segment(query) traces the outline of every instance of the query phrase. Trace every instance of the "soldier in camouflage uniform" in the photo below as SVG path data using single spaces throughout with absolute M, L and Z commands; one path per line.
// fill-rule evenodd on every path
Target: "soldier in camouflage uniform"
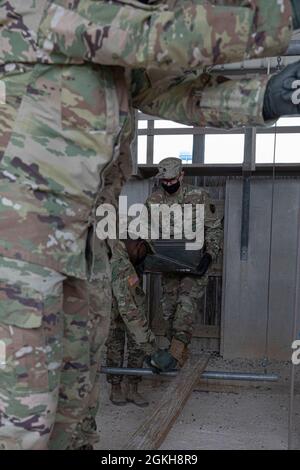
M 105 174 L 122 159 L 120 144 L 123 133 L 131 134 L 133 107 L 186 124 L 222 126 L 265 125 L 267 120 L 287 112 L 284 106 L 266 113 L 263 108 L 266 91 L 272 97 L 271 79 L 264 77 L 234 81 L 210 75 L 204 67 L 223 63 L 283 54 L 288 47 L 293 27 L 299 27 L 297 3 L 286 0 L 253 0 L 236 2 L 234 6 L 215 6 L 201 0 L 174 0 L 151 2 L 132 0 L 0 0 L 0 83 L 6 94 L 5 104 L 1 104 L 0 135 L 0 212 L 0 447 L 4 449 L 48 449 L 51 432 L 53 437 L 51 447 L 64 449 L 70 446 L 76 429 L 86 415 L 91 389 L 89 327 L 89 297 L 85 282 L 96 274 L 92 242 L 92 262 L 88 264 L 86 256 L 87 233 L 96 223 L 95 211 L 105 180 Z M 103 266 L 107 266 L 107 253 L 103 246 Z M 295 65 L 287 78 L 294 77 L 298 69 Z M 280 105 L 284 101 L 280 94 L 274 93 Z M 294 106 L 291 113 L 299 114 L 298 106 Z
M 142 367 L 145 355 L 149 355 L 155 351 L 155 338 L 149 327 L 146 314 L 145 295 L 141 285 L 141 281 L 135 267 L 139 266 L 147 252 L 152 253 L 151 246 L 143 240 L 125 240 L 124 242 L 118 241 L 114 244 L 111 262 L 113 301 L 111 325 L 107 342 L 107 367 L 122 367 L 124 360 L 125 339 L 127 335 L 127 347 L 128 357 L 127 366 L 131 368 L 138 368 Z M 110 400 L 117 405 L 125 405 L 127 401 L 142 407 L 147 406 L 148 402 L 138 391 L 138 384 L 141 378 L 136 376 L 128 376 L 125 398 L 121 388 L 122 376 L 114 375 L 107 375 L 107 380 L 112 386 Z M 138 258 L 132 259 L 132 255 L 137 249 L 139 253 Z
M 79 422 L 73 434 L 70 449 L 90 449 L 99 439 L 99 434 L 97 433 L 96 416 L 99 406 L 99 385 L 101 364 L 100 360 L 104 344 L 108 336 L 111 320 L 111 313 L 113 317 L 111 278 L 106 274 L 111 272 L 111 267 L 107 266 L 108 260 L 106 256 L 107 251 L 106 247 L 98 238 L 94 236 L 94 249 L 87 250 L 90 258 L 92 258 L 92 251 L 94 251 L 94 270 L 93 279 L 85 284 L 89 294 L 89 310 L 91 330 L 91 335 L 89 336 L 90 350 L 90 368 L 91 390 L 88 396 L 88 402 L 84 409 L 81 421 Z M 126 125 L 121 138 L 119 159 L 113 164 L 105 175 L 104 189 L 99 192 L 98 204 L 111 204 L 118 210 L 118 199 L 123 185 L 132 173 L 132 163 L 130 147 L 131 137 L 130 128 L 126 130 Z M 108 244 L 110 258 L 115 241 L 110 241 Z M 90 265 L 93 259 L 89 259 Z M 59 429 L 56 424 L 55 430 Z M 52 437 L 52 442 L 56 440 Z
M 152 204 L 172 206 L 176 204 L 183 206 L 190 203 L 195 211 L 196 204 L 204 205 L 204 253 L 201 259 L 199 269 L 199 276 L 174 273 L 162 274 L 162 304 L 163 314 L 168 326 L 167 336 L 171 342 L 169 353 L 164 351 L 155 353 L 151 364 L 162 369 L 166 367 L 165 361 L 169 361 L 175 367 L 174 357 L 181 366 L 187 357 L 187 346 L 191 341 L 197 308 L 200 300 L 204 295 L 208 281 L 209 265 L 217 258 L 223 234 L 222 223 L 217 214 L 216 209 L 207 192 L 202 188 L 185 184 L 183 180 L 182 161 L 177 158 L 166 158 L 160 162 L 157 176 L 160 180 L 160 187 L 148 198 L 146 205 L 150 214 Z M 171 222 L 171 239 L 174 234 L 174 223 Z M 164 235 L 160 225 L 160 236 Z
M 73 311 L 77 316 L 77 324 L 75 315 L 72 319 L 72 325 L 70 329 L 70 341 L 72 345 L 72 358 L 78 357 L 79 361 L 84 363 L 84 369 L 78 374 L 70 373 L 74 377 L 78 377 L 78 383 L 71 383 L 70 375 L 62 374 L 58 408 L 66 411 L 59 422 L 60 415 L 58 412 L 55 426 L 51 438 L 51 448 L 68 445 L 68 449 L 77 449 L 82 450 L 89 449 L 100 440 L 95 418 L 98 411 L 99 399 L 99 385 L 100 381 L 101 357 L 110 326 L 112 297 L 111 292 L 111 281 L 109 261 L 106 253 L 110 253 L 110 248 L 96 239 L 93 247 L 94 259 L 94 271 L 93 278 L 81 286 L 87 294 L 88 300 L 87 342 L 82 336 L 84 331 L 82 322 L 83 318 L 82 314 L 83 310 L 77 300 L 73 295 L 66 299 L 73 307 Z M 62 440 L 68 417 L 76 415 L 76 409 L 78 413 L 78 423 L 72 434 L 72 440 L 67 436 L 65 445 Z M 82 379 L 83 375 L 87 377 L 88 388 L 84 388 Z M 89 259 L 91 251 L 87 250 L 87 262 L 92 263 Z M 81 396 L 81 405 L 78 411 L 78 396 Z M 77 330 L 81 336 L 76 338 L 73 332 Z

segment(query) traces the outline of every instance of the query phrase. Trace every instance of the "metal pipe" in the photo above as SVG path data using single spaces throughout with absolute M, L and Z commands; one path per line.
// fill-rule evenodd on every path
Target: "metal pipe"
M 278 381 L 279 377 L 274 374 L 262 374 L 242 372 L 209 371 L 206 371 L 201 374 L 201 378 L 203 379 L 226 380 L 243 381 L 270 382 L 274 382 Z M 157 374 L 149 368 L 127 368 L 101 367 L 101 374 L 118 375 L 152 376 L 175 377 L 179 371 L 175 370 L 168 372 Z
M 238 372 L 233 372 L 205 371 L 201 376 L 201 378 L 220 380 L 248 381 L 269 382 L 276 382 L 280 379 L 276 374 L 260 374 L 256 373 Z

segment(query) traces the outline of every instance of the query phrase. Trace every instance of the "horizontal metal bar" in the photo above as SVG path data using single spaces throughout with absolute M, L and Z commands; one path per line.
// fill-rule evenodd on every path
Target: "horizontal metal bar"
M 167 128 L 158 128 L 151 130 L 151 134 L 147 129 L 138 129 L 138 135 L 140 136 L 155 135 L 153 136 L 166 135 L 239 135 L 246 133 L 243 128 L 224 129 L 210 128 L 202 128 L 198 127 L 188 128 Z M 276 128 L 274 127 L 260 127 L 256 128 L 256 133 L 259 134 L 269 135 L 270 134 L 300 134 L 300 126 L 281 126 Z
M 187 164 L 189 165 L 182 165 L 186 176 L 243 176 L 243 168 L 242 164 Z M 300 165 L 292 163 L 290 164 L 275 164 L 276 177 L 288 176 L 292 177 L 296 177 L 300 176 Z M 265 177 L 272 176 L 273 172 L 273 164 L 256 164 L 256 169 L 250 174 L 253 176 L 260 176 Z M 138 168 L 140 175 L 144 178 L 149 178 L 155 176 L 157 173 L 157 165 L 151 165 L 139 164 Z
M 227 372 L 211 371 L 207 371 L 202 374 L 201 378 L 220 380 L 224 380 L 247 381 L 270 382 L 277 382 L 279 379 L 278 375 L 272 374 L 259 374 L 243 372 Z
M 234 372 L 212 371 L 206 371 L 201 374 L 201 379 L 227 380 L 242 381 L 269 382 L 275 382 L 279 379 L 277 375 L 273 374 L 261 374 L 242 372 Z M 152 369 L 142 368 L 127 368 L 101 367 L 101 373 L 104 374 L 114 375 L 147 376 L 157 376 L 158 374 L 154 373 Z M 159 376 L 169 377 L 173 377 L 177 375 L 178 371 L 174 370 L 169 372 L 164 373 L 160 373 Z

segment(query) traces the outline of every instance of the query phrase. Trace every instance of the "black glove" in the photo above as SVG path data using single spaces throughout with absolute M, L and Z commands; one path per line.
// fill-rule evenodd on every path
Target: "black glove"
M 160 370 L 153 366 L 151 362 L 151 355 L 147 355 L 146 357 L 145 355 L 144 361 L 144 365 L 145 365 L 149 368 L 151 369 L 154 374 L 159 374 L 160 372 Z
M 197 271 L 201 277 L 202 276 L 207 272 L 207 271 L 209 267 L 212 262 L 212 257 L 209 253 L 205 253 L 202 257 L 198 266 Z
M 293 15 L 293 25 L 294 29 L 299 29 L 300 27 L 300 4 L 299 0 L 290 0 L 292 5 Z
M 160 349 L 153 354 L 150 361 L 151 366 L 157 369 L 162 372 L 167 372 L 175 369 L 177 364 L 177 360 L 172 356 L 168 350 L 164 350 Z
M 297 93 L 297 89 L 299 89 L 299 85 L 295 82 L 300 80 L 300 62 L 297 62 L 288 66 L 282 71 L 273 77 L 272 77 L 267 86 L 264 98 L 264 104 L 263 111 L 264 119 L 267 120 L 276 119 L 282 116 L 300 115 L 300 105 L 292 101 L 296 94 L 299 99 L 299 93 Z

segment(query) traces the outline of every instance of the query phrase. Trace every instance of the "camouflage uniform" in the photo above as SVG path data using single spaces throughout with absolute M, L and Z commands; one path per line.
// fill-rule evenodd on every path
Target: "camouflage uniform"
M 199 301 L 205 293 L 208 280 L 209 270 L 205 275 L 200 277 L 184 275 L 175 273 L 162 274 L 162 304 L 163 314 L 168 326 L 167 336 L 170 340 L 174 337 L 178 340 L 185 344 L 189 343 L 192 337 L 195 318 Z M 205 251 L 212 256 L 212 260 L 216 260 L 220 247 L 223 235 L 222 222 L 217 215 L 216 208 L 212 202 L 207 192 L 202 188 L 182 183 L 180 187 L 176 193 L 172 195 L 168 193 L 161 187 L 150 196 L 147 200 L 146 205 L 150 214 L 152 204 L 172 206 L 174 204 L 178 204 L 182 206 L 185 204 L 191 204 L 194 208 L 196 204 L 200 204 L 204 205 L 204 235 Z M 168 158 L 161 161 L 159 166 L 160 172 L 158 176 L 163 178 L 170 179 L 175 178 L 180 175 L 181 167 L 181 161 L 176 158 Z M 171 239 L 174 235 L 174 218 L 170 220 L 171 226 Z M 161 225 L 159 229 L 160 238 L 163 234 Z M 193 231 L 195 231 L 195 222 L 192 218 Z M 192 217 L 196 214 L 193 210 Z
M 262 100 L 268 79 L 263 77 L 238 82 L 212 77 L 201 70 L 208 65 L 281 54 L 286 50 L 291 37 L 292 21 L 289 0 L 263 0 L 241 1 L 237 7 L 214 7 L 200 0 L 172 0 L 148 6 L 135 0 L 7 0 L 0 2 L 0 82 L 6 93 L 6 102 L 1 107 L 0 132 L 0 212 L 0 302 L 0 447 L 5 448 L 32 449 L 47 448 L 55 421 L 53 447 L 66 448 L 76 427 L 86 414 L 85 406 L 91 389 L 89 373 L 89 319 L 86 280 L 92 277 L 85 255 L 88 229 L 95 224 L 95 209 L 104 186 L 105 174 L 112 166 L 119 167 L 121 134 L 131 131 L 132 107 L 185 123 L 222 125 L 263 124 Z M 103 247 L 103 261 L 105 265 L 107 256 Z
M 96 444 L 99 439 L 95 419 L 98 411 L 101 356 L 109 330 L 112 298 L 110 285 L 111 281 L 109 260 L 107 254 L 109 250 L 105 244 L 95 239 L 93 248 L 94 258 L 94 275 L 89 281 L 73 280 L 74 287 L 67 292 L 64 302 L 64 313 L 70 312 L 69 320 L 65 322 L 64 345 L 69 344 L 68 353 L 61 377 L 59 399 L 55 423 L 50 442 L 50 449 L 77 449 L 83 446 Z M 89 255 L 87 260 L 90 264 Z
M 94 261 L 93 278 L 87 283 L 86 288 L 89 294 L 89 312 L 90 318 L 89 323 L 91 327 L 90 344 L 90 368 L 91 390 L 88 401 L 85 407 L 85 411 L 82 416 L 72 437 L 70 448 L 77 449 L 87 445 L 94 445 L 99 439 L 99 433 L 97 433 L 96 415 L 98 411 L 100 395 L 99 392 L 99 386 L 101 363 L 101 357 L 105 343 L 109 333 L 111 322 L 114 317 L 114 305 L 111 286 L 111 277 L 107 274 L 111 272 L 110 264 L 106 256 L 106 249 L 103 255 L 103 243 L 91 232 L 94 248 L 91 247 L 88 251 L 90 265 Z M 119 157 L 105 174 L 104 189 L 99 192 L 97 205 L 105 203 L 112 204 L 117 210 L 118 204 L 118 199 L 123 185 L 131 175 L 132 171 L 132 161 L 130 147 L 131 139 L 132 139 L 130 126 L 125 125 L 122 135 L 120 145 Z M 108 242 L 108 249 L 111 257 L 111 252 L 114 242 Z
M 155 348 L 155 338 L 149 327 L 146 314 L 145 301 L 145 295 L 142 289 L 140 280 L 132 264 L 129 259 L 125 246 L 121 241 L 117 241 L 114 246 L 111 263 L 112 275 L 112 281 L 113 301 L 111 325 L 108 338 L 106 343 L 107 347 L 107 367 L 122 367 L 124 360 L 125 339 L 127 335 L 127 347 L 128 355 L 127 366 L 131 368 L 141 368 L 146 354 L 151 354 Z M 114 384 L 121 383 L 123 376 L 107 375 L 107 382 Z M 139 382 L 140 378 L 135 376 L 131 376 L 128 378 L 130 382 Z

